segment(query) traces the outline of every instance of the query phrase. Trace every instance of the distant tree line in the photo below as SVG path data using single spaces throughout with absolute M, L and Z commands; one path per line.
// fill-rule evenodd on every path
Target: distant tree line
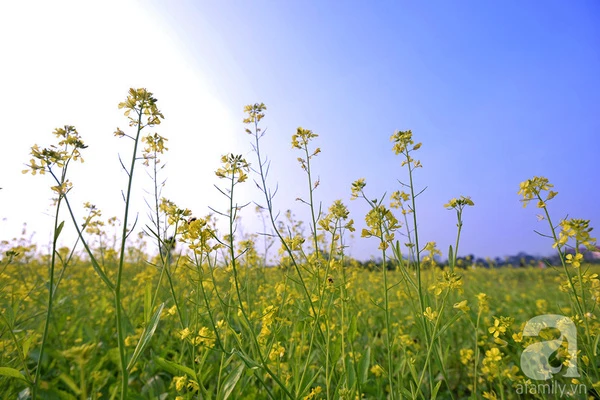
M 478 267 L 483 268 L 487 268 L 510 267 L 514 268 L 537 267 L 542 268 L 551 265 L 557 266 L 561 264 L 558 254 L 547 256 L 537 256 L 529 254 L 525 252 L 516 253 L 518 254 L 502 257 L 498 257 L 492 258 L 488 257 L 484 258 L 478 257 L 472 254 L 457 258 L 457 267 L 462 268 Z M 370 270 L 375 270 L 380 269 L 383 261 L 379 258 L 368 260 L 367 261 L 351 260 L 350 264 Z M 580 251 L 583 255 L 584 262 L 588 264 L 595 264 L 600 265 L 600 250 L 593 252 L 582 249 Z M 443 267 L 448 265 L 447 260 L 436 257 L 436 266 Z M 388 259 L 387 264 L 389 270 L 393 270 L 397 268 L 397 264 Z M 574 249 L 568 249 L 565 254 L 575 254 Z

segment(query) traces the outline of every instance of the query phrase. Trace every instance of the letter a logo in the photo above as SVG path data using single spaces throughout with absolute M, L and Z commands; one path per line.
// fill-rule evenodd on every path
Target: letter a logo
M 553 375 L 558 373 L 562 370 L 563 364 L 555 367 L 551 366 L 550 361 L 551 355 L 559 349 L 565 340 L 567 340 L 569 358 L 568 363 L 568 367 L 563 377 L 579 377 L 577 366 L 577 333 L 576 326 L 570 318 L 560 315 L 548 314 L 534 317 L 527 322 L 522 333 L 523 337 L 537 337 L 544 328 L 557 328 L 560 332 L 560 337 L 553 340 L 541 341 L 530 345 L 526 347 L 521 355 L 521 368 L 524 374 L 528 377 L 535 380 L 546 380 L 551 379 Z

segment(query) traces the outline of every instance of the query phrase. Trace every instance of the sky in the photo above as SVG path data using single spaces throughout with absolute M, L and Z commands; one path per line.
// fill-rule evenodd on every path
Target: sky
M 535 207 L 523 209 L 517 194 L 520 182 L 536 175 L 547 176 L 560 194 L 549 204 L 555 222 L 564 216 L 589 219 L 595 228 L 600 220 L 599 195 L 600 109 L 600 4 L 594 0 L 529 2 L 434 1 L 430 2 L 386 1 L 371 2 L 303 1 L 107 1 L 100 3 L 60 1 L 0 2 L 0 96 L 2 151 L 0 163 L 0 241 L 19 236 L 25 222 L 29 238 L 45 247 L 50 241 L 53 215 L 49 177 L 22 175 L 32 145 L 49 146 L 53 141 L 52 129 L 66 124 L 75 125 L 87 145 L 84 164 L 72 168 L 73 189 L 70 195 L 74 204 L 92 201 L 107 217 L 123 215 L 121 192 L 127 182 L 117 157 L 129 158 L 130 144 L 111 135 L 117 126 L 125 129 L 128 123 L 117 106 L 131 87 L 144 87 L 153 92 L 166 119 L 155 131 L 169 139 L 162 176 L 167 182 L 162 195 L 200 216 L 227 206 L 214 185 L 219 183 L 214 174 L 223 153 L 241 154 L 257 166 L 243 122 L 245 105 L 263 101 L 267 107 L 263 151 L 271 161 L 270 186 L 280 188 L 273 204 L 278 211 L 293 210 L 297 218 L 308 221 L 308 209 L 295 199 L 307 196 L 307 183 L 296 159 L 300 154 L 291 147 L 291 137 L 300 125 L 319 135 L 313 144 L 322 150 L 312 164 L 321 184 L 314 195 L 325 211 L 336 198 L 348 205 L 358 228 L 350 243 L 349 253 L 360 260 L 379 256 L 375 239 L 359 238 L 368 206 L 358 200 L 350 201 L 350 183 L 365 177 L 368 197 L 380 197 L 399 189 L 408 176 L 391 149 L 390 137 L 395 130 L 410 130 L 422 147 L 415 155 L 423 164 L 414 177 L 418 189 L 426 188 L 417 203 L 420 242 L 435 241 L 444 254 L 456 238 L 456 216 L 442 206 L 452 197 L 471 196 L 476 206 L 465 210 L 459 255 L 501 257 L 523 251 L 536 255 L 552 254 L 551 242 L 533 231 L 547 232 L 546 222 L 537 222 Z M 134 193 L 134 207 L 144 225 L 151 182 L 140 167 Z M 241 232 L 263 232 L 262 223 L 249 206 L 241 221 Z M 238 191 L 240 203 L 263 200 L 251 182 Z

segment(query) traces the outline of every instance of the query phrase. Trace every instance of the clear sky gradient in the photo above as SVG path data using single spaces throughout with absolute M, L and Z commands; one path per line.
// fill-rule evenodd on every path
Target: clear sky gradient
M 323 150 L 312 165 L 321 182 L 316 195 L 326 209 L 337 198 L 349 205 L 360 232 L 367 207 L 356 201 L 350 202 L 350 183 L 366 177 L 368 194 L 375 198 L 398 189 L 397 180 L 407 179 L 399 158 L 393 155 L 389 138 L 394 131 L 411 129 L 423 146 L 417 153 L 424 166 L 416 175 L 417 188 L 428 188 L 418 200 L 421 241 L 436 241 L 443 252 L 455 239 L 455 214 L 442 208 L 451 197 L 471 196 L 477 206 L 466 210 L 460 255 L 502 256 L 523 251 L 539 255 L 551 254 L 551 243 L 532 231 L 548 229 L 536 219 L 536 208 L 523 209 L 517 195 L 519 182 L 538 174 L 548 177 L 560 194 L 549 204 L 556 221 L 563 216 L 591 219 L 592 225 L 598 227 L 600 187 L 600 3 L 593 1 L 418 2 L 256 1 L 86 2 L 4 2 L 0 4 L 0 108 L 2 115 L 2 154 L 0 166 L 0 240 L 16 237 L 25 221 L 38 243 L 47 244 L 51 232 L 50 180 L 20 174 L 32 144 L 51 144 L 53 127 L 74 124 L 88 145 L 86 163 L 74 170 L 72 198 L 80 203 L 91 199 L 107 216 L 121 215 L 124 175 L 119 169 L 117 154 L 128 155 L 128 144 L 113 137 L 114 127 L 127 125 L 116 105 L 125 98 L 129 87 L 146 87 L 154 93 L 167 120 L 157 131 L 169 139 L 164 176 L 168 179 L 164 195 L 200 215 L 225 205 L 213 187 L 221 153 L 241 153 L 256 163 L 242 122 L 244 105 L 258 101 L 266 104 L 264 149 L 272 161 L 271 183 L 281 188 L 274 205 L 280 210 L 293 209 L 300 218 L 307 218 L 306 208 L 293 199 L 306 195 L 307 188 L 289 140 L 299 125 L 320 135 L 314 143 Z M 363 259 L 378 255 L 375 239 L 361 239 L 359 233 L 351 242 L 351 255 Z M 136 204 L 142 217 L 146 214 L 143 189 L 150 184 L 140 168 Z M 245 232 L 260 231 L 262 225 L 250 211 L 242 220 Z M 260 194 L 248 183 L 239 200 L 260 199 Z

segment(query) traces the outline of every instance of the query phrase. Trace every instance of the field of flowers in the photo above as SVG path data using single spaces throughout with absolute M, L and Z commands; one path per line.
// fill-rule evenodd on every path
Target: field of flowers
M 584 264 L 582 250 L 596 246 L 587 220 L 569 219 L 553 222 L 547 205 L 557 194 L 546 178 L 536 177 L 515 186 L 525 203 L 537 206 L 548 223 L 549 247 L 554 247 L 562 262 L 554 267 L 490 268 L 462 265 L 457 259 L 463 212 L 475 203 L 465 196 L 449 200 L 445 207 L 457 214 L 457 237 L 443 265 L 436 262 L 441 254 L 434 242 L 419 243 L 415 173 L 422 165 L 414 156 L 422 143 L 415 143 L 411 130 L 392 135 L 393 151 L 402 159 L 407 184 L 389 197 L 374 200 L 362 178 L 350 187 L 353 199 L 369 203 L 362 236 L 378 242 L 382 261 L 367 267 L 346 256 L 345 236 L 355 228 L 345 204 L 337 200 L 324 212 L 318 211 L 313 195 L 318 183 L 314 179 L 310 161 L 320 153 L 312 131 L 300 128 L 291 138 L 309 187 L 304 201 L 312 210 L 306 234 L 292 218 L 277 217 L 268 175 L 268 160 L 261 152 L 263 103 L 245 107 L 247 133 L 254 139 L 252 169 L 243 156 L 225 155 L 216 173 L 221 179 L 225 207 L 201 218 L 160 196 L 155 174 L 155 216 L 142 233 L 130 230 L 132 185 L 138 163 L 156 172 L 167 140 L 156 133 L 145 135 L 144 128 L 158 126 L 163 117 L 152 94 L 144 89 L 131 89 L 126 100 L 118 106 L 125 111 L 131 133 L 117 128 L 115 136 L 132 141 L 131 159 L 124 167 L 129 178 L 122 220 L 106 219 L 92 204 L 85 204 L 86 220 L 76 220 L 80 210 L 69 202 L 69 171 L 85 154 L 85 143 L 73 126 L 56 129 L 57 144 L 44 148 L 34 145 L 27 173 L 45 175 L 56 198 L 54 245 L 49 255 L 42 255 L 33 243 L 3 241 L 0 275 L 0 399 L 143 399 L 147 398 L 172 399 L 426 399 L 599 398 L 600 368 L 597 356 L 599 338 L 600 268 Z M 277 263 L 267 266 L 260 236 L 237 237 L 239 206 L 236 201 L 236 188 L 249 180 L 256 181 L 264 197 L 256 200 L 271 226 L 269 239 L 277 256 Z M 75 247 L 59 247 L 59 236 L 67 223 L 80 234 Z M 113 238 L 106 233 L 110 225 L 121 232 Z M 528 323 L 534 316 L 551 316 L 542 321 Z M 216 218 L 228 226 L 217 230 Z M 146 244 L 154 244 L 157 250 L 146 250 Z

